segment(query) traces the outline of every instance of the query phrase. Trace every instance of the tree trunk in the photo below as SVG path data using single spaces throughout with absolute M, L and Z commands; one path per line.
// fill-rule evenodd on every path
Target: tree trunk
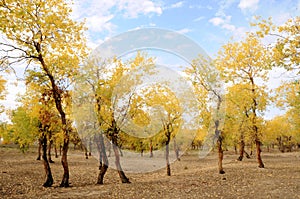
M 218 165 L 219 173 L 221 174 L 225 174 L 225 170 L 224 172 L 222 165 L 223 157 L 222 140 L 222 135 L 219 135 L 217 143 L 218 149 Z
M 54 162 L 51 157 L 51 150 L 53 142 L 51 139 L 51 136 L 49 136 L 49 140 L 48 153 L 48 158 L 50 163 L 54 163 Z
M 153 144 L 151 139 L 150 141 L 150 158 L 154 157 L 153 156 Z
M 240 161 L 242 161 L 244 156 L 244 152 L 245 144 L 243 138 L 240 143 L 240 147 L 239 156 L 237 160 Z
M 108 168 L 109 163 L 108 160 L 106 153 L 104 141 L 103 136 L 101 133 L 96 141 L 99 152 L 99 163 L 100 161 L 99 169 L 100 171 L 98 177 L 97 184 L 103 184 L 104 178 L 105 175 Z
M 45 187 L 51 187 L 53 183 L 53 179 L 50 166 L 47 156 L 47 140 L 46 135 L 43 135 L 42 145 L 42 149 L 43 153 L 42 155 L 44 167 L 46 175 L 46 180 L 44 184 L 42 185 Z
M 261 158 L 261 143 L 257 138 L 255 142 L 256 144 L 256 151 L 257 159 L 259 166 L 259 168 L 264 168 L 264 165 Z
M 41 153 L 42 147 L 42 140 L 40 137 L 38 140 L 38 155 L 36 160 L 40 160 L 42 155 Z
M 54 146 L 55 154 L 55 158 L 58 158 L 58 155 L 56 143 Z
M 64 138 L 63 149 L 61 161 L 64 171 L 63 177 L 61 182 L 60 187 L 69 187 L 69 171 L 67 159 L 67 155 L 69 142 L 69 125 L 67 121 L 66 115 L 63 108 L 62 95 L 64 91 L 58 87 L 54 77 L 47 66 L 44 60 L 43 56 L 41 52 L 40 46 L 36 45 L 38 46 L 35 46 L 38 53 L 38 59 L 40 62 L 44 71 L 49 79 L 51 83 L 52 95 L 55 102 L 55 104 L 56 108 L 59 113 L 61 121 Z
M 93 138 L 89 138 L 89 151 L 88 155 L 91 156 L 92 148 L 92 143 L 91 139 Z
M 82 143 L 81 146 L 82 144 L 82 149 L 84 150 L 85 154 L 85 158 L 88 159 L 88 151 L 86 146 Z
M 113 149 L 115 156 L 115 164 L 119 175 L 121 179 L 122 183 L 130 183 L 129 179 L 126 176 L 123 170 L 122 169 L 120 162 L 120 157 L 118 145 L 117 140 L 117 135 L 118 135 L 115 131 L 112 137 L 112 141 Z
M 167 140 L 166 149 L 166 157 L 165 155 L 166 160 L 167 174 L 167 176 L 171 176 L 171 172 L 169 158 L 169 143 Z
M 60 143 L 59 150 L 59 154 L 61 157 L 62 153 L 62 145 Z
M 177 145 L 175 137 L 174 140 L 174 150 L 176 157 L 177 160 L 180 161 L 179 152 L 179 147 Z
M 62 154 L 61 161 L 64 171 L 63 176 L 60 186 L 61 187 L 67 187 L 71 186 L 69 184 L 69 169 L 67 159 L 68 147 L 69 143 L 69 139 L 66 139 L 65 137 L 63 146 L 62 150 Z

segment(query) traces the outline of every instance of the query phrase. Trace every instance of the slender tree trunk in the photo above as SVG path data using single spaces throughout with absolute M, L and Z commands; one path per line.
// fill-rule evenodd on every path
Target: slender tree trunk
M 88 155 L 91 156 L 92 150 L 92 143 L 91 139 L 93 138 L 89 138 L 89 151 Z
M 68 148 L 69 143 L 69 139 L 66 139 L 65 137 L 63 146 L 62 150 L 62 154 L 61 161 L 64 171 L 63 176 L 60 186 L 61 187 L 69 187 L 69 170 L 67 158 Z
M 244 152 L 245 144 L 243 138 L 242 138 L 240 142 L 240 147 L 239 156 L 237 160 L 240 161 L 242 161 L 244 156 Z
M 83 154 L 85 154 L 85 158 L 88 159 L 88 152 L 87 147 L 83 144 L 81 144 L 82 148 L 83 149 L 85 153 Z
M 234 144 L 234 149 L 236 155 L 237 153 L 237 148 L 236 144 Z
M 166 160 L 167 174 L 167 176 L 171 176 L 171 172 L 169 158 L 169 141 L 167 141 L 166 144 L 166 157 L 165 155 Z
M 49 136 L 49 140 L 48 153 L 48 158 L 50 163 L 54 163 L 54 162 L 51 157 L 51 150 L 53 143 L 52 139 L 51 141 L 51 136 Z M 51 135 L 51 132 L 50 133 Z
M 55 158 L 58 158 L 57 145 L 55 143 L 54 147 L 55 153 Z
M 259 168 L 264 168 L 264 165 L 262 161 L 261 154 L 261 143 L 259 137 L 259 132 L 257 124 L 257 113 L 256 115 L 257 106 L 258 104 L 255 95 L 256 97 L 256 92 L 255 87 L 254 80 L 255 79 L 251 78 L 250 79 L 252 85 L 252 89 L 251 89 L 253 96 L 253 103 L 252 108 L 253 116 L 252 121 L 253 129 L 255 137 L 256 151 L 257 160 L 259 165 Z
M 97 184 L 103 184 L 104 178 L 105 175 L 108 168 L 109 163 L 108 160 L 106 153 L 104 141 L 103 136 L 103 134 L 101 133 L 98 138 L 97 141 L 97 145 L 99 152 L 99 163 L 100 161 L 99 169 L 100 171 L 98 177 Z
M 42 154 L 43 162 L 46 175 L 46 180 L 44 184 L 42 185 L 45 187 L 51 187 L 53 183 L 53 179 L 50 166 L 47 156 L 47 140 L 46 135 L 43 135 L 42 148 L 43 153 Z
M 151 139 L 150 142 L 150 148 L 149 146 L 150 150 L 150 158 L 154 157 L 153 156 L 153 144 Z
M 218 166 L 219 172 L 220 174 L 224 174 L 225 172 L 223 169 L 222 165 L 223 157 L 222 141 L 222 135 L 219 135 L 217 143 L 218 151 Z
M 179 152 L 179 147 L 177 145 L 175 137 L 174 140 L 174 150 L 176 157 L 177 160 L 180 161 Z
M 41 151 L 42 149 L 42 140 L 40 137 L 38 140 L 38 155 L 36 160 L 40 160 L 42 155 Z
M 61 157 L 62 153 L 62 145 L 60 143 L 59 150 L 59 154 Z
M 112 145 L 115 156 L 115 163 L 119 176 L 121 179 L 122 183 L 130 183 L 129 179 L 126 176 L 121 166 L 120 161 L 120 157 L 118 145 L 117 141 L 117 137 L 118 133 L 114 132 L 112 133 L 114 133 L 112 137 Z

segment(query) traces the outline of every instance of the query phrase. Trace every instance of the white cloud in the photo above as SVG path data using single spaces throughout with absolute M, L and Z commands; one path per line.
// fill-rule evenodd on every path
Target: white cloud
M 241 0 L 238 6 L 242 11 L 248 11 L 255 12 L 253 11 L 257 10 L 259 2 L 259 0 Z
M 234 26 L 230 24 L 231 20 L 231 16 L 224 16 L 222 17 L 215 17 L 209 20 L 210 24 L 211 23 L 215 26 L 219 26 L 224 29 L 231 30 L 231 32 L 234 28 Z
M 222 25 L 222 28 L 230 31 L 233 32 L 237 29 L 236 28 L 235 26 L 231 24 L 226 24 L 226 23 Z
M 171 5 L 170 8 L 179 8 L 183 6 L 184 2 L 182 1 L 176 3 Z
M 142 3 L 137 3 L 136 0 L 120 0 L 117 4 L 119 10 L 124 12 L 124 16 L 128 17 L 129 18 L 135 18 L 142 14 L 145 15 L 154 14 L 161 15 L 162 13 L 162 7 L 161 9 L 160 5 L 156 5 L 153 1 L 149 0 L 143 0 Z
M 206 18 L 203 16 L 201 16 L 193 20 L 195 22 L 200 21 Z
M 87 22 L 87 27 L 92 31 L 96 32 L 107 31 L 111 33 L 117 27 L 112 21 L 116 15 L 121 15 L 128 18 L 136 18 L 140 15 L 150 16 L 154 14 L 158 15 L 162 15 L 162 8 L 159 3 L 152 0 L 144 0 L 137 4 L 136 0 L 113 0 L 105 1 L 107 0 L 102 1 L 96 0 L 76 0 L 73 6 L 73 11 L 72 16 L 77 20 L 85 18 Z
M 102 16 L 92 15 L 94 16 L 87 17 L 86 20 L 86 24 L 88 27 L 90 31 L 96 32 L 100 32 L 104 30 L 111 32 L 113 31 L 113 30 L 116 26 L 109 21 L 114 18 L 114 15 L 110 15 Z
M 219 1 L 219 8 L 216 14 L 216 16 L 226 16 L 225 11 L 227 9 L 237 0 L 221 0 L 223 1 Z
M 209 20 L 209 22 L 210 22 L 215 26 L 219 26 L 223 24 L 224 24 L 224 20 L 220 17 L 215 17 Z
M 185 28 L 175 31 L 181 34 L 185 34 L 192 31 L 193 30 L 186 28 Z
M 243 38 L 246 34 L 247 31 L 250 31 L 246 29 L 248 28 L 242 27 L 236 27 L 235 25 L 231 24 L 231 16 L 226 16 L 222 17 L 215 17 L 209 20 L 209 22 L 213 24 L 215 26 L 217 26 L 232 33 L 233 38 L 239 40 Z

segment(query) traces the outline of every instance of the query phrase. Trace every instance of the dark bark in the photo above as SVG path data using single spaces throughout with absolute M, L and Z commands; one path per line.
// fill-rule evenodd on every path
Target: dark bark
M 120 156 L 118 146 L 117 147 L 114 143 L 113 145 L 113 149 L 115 156 L 115 163 L 120 179 L 121 177 L 121 182 L 124 183 L 130 183 L 129 179 L 126 176 L 121 166 L 120 161 Z
M 90 138 L 89 141 L 89 151 L 88 156 L 91 156 L 92 148 L 92 140 L 91 139 L 93 138 Z
M 54 146 L 55 154 L 55 158 L 58 158 L 58 155 L 56 143 Z
M 59 150 L 59 154 L 61 157 L 62 153 L 62 145 L 60 143 Z
M 62 149 L 62 153 L 61 162 L 64 170 L 63 177 L 61 182 L 60 187 L 67 187 L 71 186 L 69 184 L 69 170 L 67 158 L 67 154 L 68 150 L 69 140 L 65 138 L 64 141 L 64 143 Z
M 256 97 L 256 93 L 254 79 L 251 77 L 250 79 L 252 87 L 252 90 L 251 90 L 254 97 L 252 99 L 253 103 L 252 108 L 253 117 L 252 118 L 253 131 L 255 139 L 256 149 L 256 153 L 257 159 L 259 166 L 259 168 L 264 168 L 264 164 L 263 164 L 261 156 L 261 143 L 259 137 L 259 133 L 257 123 L 257 115 L 256 113 L 258 104 L 255 95 Z
M 223 157 L 222 141 L 223 141 L 222 135 L 219 135 L 217 143 L 218 151 L 218 164 L 219 174 L 225 174 L 225 172 L 222 165 Z
M 36 160 L 41 160 L 42 152 L 41 154 L 42 146 L 42 140 L 40 137 L 38 140 L 38 155 Z
M 87 147 L 83 144 L 82 143 L 82 147 L 85 153 L 85 158 L 88 159 L 88 152 Z
M 101 133 L 98 138 L 98 135 L 97 137 L 97 141 L 96 141 L 99 153 L 99 164 L 100 162 L 99 169 L 100 171 L 98 177 L 97 184 L 103 184 L 104 182 L 104 177 L 108 168 L 109 163 L 108 160 L 106 153 L 104 141 L 103 135 Z
M 116 126 L 116 123 L 113 119 L 112 128 L 112 145 L 115 156 L 115 164 L 120 178 L 122 183 L 130 183 L 129 179 L 126 176 L 121 166 L 120 159 L 119 149 L 118 144 L 118 130 Z
M 50 163 L 54 163 L 54 162 L 51 157 L 51 149 L 53 144 L 53 140 L 51 140 L 51 136 L 49 136 L 49 140 L 48 151 L 48 159 Z
M 166 162 L 167 172 L 167 176 L 171 176 L 171 172 L 169 158 L 169 141 L 167 141 L 166 146 L 166 156 L 165 154 Z
M 242 161 L 244 156 L 244 153 L 245 149 L 244 151 L 245 145 L 243 138 L 240 143 L 240 147 L 239 156 L 237 160 L 240 161 Z
M 66 117 L 66 115 L 63 109 L 62 94 L 64 91 L 60 89 L 59 88 L 56 83 L 55 80 L 54 76 L 52 74 L 44 61 L 44 59 L 41 50 L 41 45 L 39 42 L 35 42 L 34 45 L 36 50 L 38 54 L 37 58 L 41 64 L 42 68 L 49 79 L 51 84 L 52 93 L 53 99 L 54 99 L 56 108 L 60 115 L 61 123 L 63 127 L 64 139 L 62 155 L 61 160 L 62 165 L 64 170 L 63 177 L 61 182 L 60 187 L 69 187 L 69 170 L 68 166 L 67 157 L 69 141 L 69 129 Z
M 150 150 L 150 158 L 154 157 L 153 156 L 153 144 L 151 139 L 150 142 L 150 148 L 149 146 Z
M 256 151 L 257 159 L 259 166 L 257 167 L 261 168 L 264 168 L 264 165 L 261 158 L 261 142 L 258 140 L 255 141 L 256 145 Z
M 47 139 L 46 135 L 43 135 L 42 142 L 42 155 L 44 167 L 46 175 L 46 180 L 44 184 L 42 185 L 45 187 L 51 187 L 53 183 L 53 179 L 50 166 L 47 155 Z
M 143 146 L 143 142 L 140 142 L 140 153 L 141 157 L 143 157 L 144 147 Z

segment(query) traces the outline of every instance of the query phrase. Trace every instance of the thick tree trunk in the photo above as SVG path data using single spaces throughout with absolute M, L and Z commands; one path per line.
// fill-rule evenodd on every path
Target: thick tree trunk
M 99 152 L 99 163 L 100 161 L 99 169 L 100 171 L 98 177 L 97 184 L 103 184 L 104 178 L 105 175 L 108 168 L 109 163 L 108 160 L 106 153 L 104 141 L 103 136 L 101 133 L 96 141 Z
M 43 162 L 46 175 L 46 180 L 44 184 L 42 185 L 45 187 L 51 187 L 53 183 L 53 179 L 50 166 L 47 156 L 47 140 L 46 135 L 43 135 L 42 148 L 43 153 L 42 154 Z
M 256 153 L 257 159 L 259 166 L 259 168 L 264 168 L 264 165 L 261 158 L 261 143 L 257 138 L 255 142 L 256 144 Z

